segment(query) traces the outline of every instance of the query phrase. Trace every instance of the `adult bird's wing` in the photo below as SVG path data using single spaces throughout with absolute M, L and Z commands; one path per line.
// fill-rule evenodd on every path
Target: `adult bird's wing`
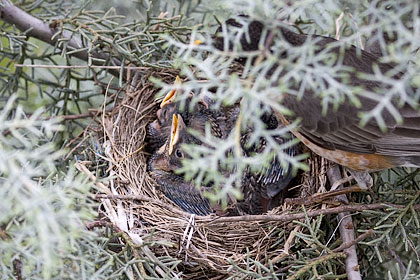
M 322 112 L 321 98 L 317 97 L 311 91 L 306 90 L 301 100 L 290 94 L 286 94 L 283 104 L 296 113 L 296 117 L 301 117 L 302 122 L 299 130 L 303 135 L 314 143 L 324 148 L 332 150 L 337 149 L 350 152 L 394 156 L 420 157 L 420 112 L 407 105 L 398 109 L 403 119 L 402 123 L 398 124 L 392 115 L 385 108 L 382 113 L 386 127 L 385 132 L 381 130 L 375 120 L 371 120 L 364 127 L 360 126 L 359 112 L 369 112 L 377 106 L 377 102 L 360 95 L 361 108 L 355 107 L 348 99 L 335 110 L 331 106 L 325 115 Z M 328 48 L 330 44 L 338 42 L 334 39 L 315 35 L 304 35 L 295 33 L 282 28 L 282 37 L 292 45 L 299 46 L 309 38 L 312 38 L 319 51 L 326 49 L 337 57 L 337 61 L 343 68 L 352 69 L 345 72 L 348 76 L 347 80 L 337 79 L 337 82 L 345 83 L 352 87 L 358 87 L 362 90 L 379 93 L 388 90 L 389 86 L 380 81 L 368 80 L 366 74 L 374 74 L 376 67 L 382 73 L 388 73 L 393 79 L 399 79 L 403 74 L 393 69 L 393 65 L 380 62 L 377 56 L 352 46 L 348 46 L 344 50 L 337 47 Z M 416 90 L 407 88 L 410 92 Z M 420 158 L 415 160 L 420 164 Z
M 407 105 L 399 109 L 404 121 L 399 125 L 388 111 L 381 112 L 387 127 L 385 131 L 381 130 L 375 120 L 371 120 L 364 126 L 360 126 L 360 120 L 357 115 L 359 111 L 369 111 L 376 106 L 375 102 L 361 97 L 362 104 L 362 108 L 357 108 L 348 101 L 340 105 L 336 111 L 330 108 L 324 116 L 322 113 L 321 98 L 314 97 L 312 93 L 307 93 L 302 100 L 298 100 L 293 96 L 285 97 L 284 104 L 294 112 L 296 117 L 300 117 L 302 121 L 299 130 L 300 133 L 314 143 L 326 149 L 333 150 L 337 149 L 349 152 L 369 154 L 377 154 L 391 156 L 420 156 L 420 113 Z

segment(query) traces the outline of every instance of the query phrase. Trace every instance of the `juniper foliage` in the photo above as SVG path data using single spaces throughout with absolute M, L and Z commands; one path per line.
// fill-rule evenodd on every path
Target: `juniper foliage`
M 152 258 L 149 253 L 139 254 L 126 236 L 111 229 L 87 230 L 83 224 L 94 219 L 97 205 L 91 197 L 96 190 L 86 177 L 74 170 L 72 158 L 64 156 L 74 145 L 71 140 L 80 135 L 91 122 L 79 116 L 97 110 L 107 110 L 114 105 L 109 96 L 122 94 L 128 66 L 144 67 L 139 69 L 178 68 L 188 81 L 181 85 L 185 93 L 195 92 L 197 99 L 211 95 L 217 106 L 229 105 L 241 100 L 241 127 L 253 126 L 255 142 L 260 136 L 268 139 L 267 149 L 257 157 L 247 158 L 239 151 L 237 134 L 233 133 L 225 140 L 214 138 L 208 133 L 200 139 L 207 145 L 186 147 L 193 160 L 185 162 L 184 170 L 187 177 L 196 179 L 197 185 L 210 180 L 217 183 L 216 192 L 209 194 L 213 200 L 225 199 L 229 193 L 238 194 L 237 187 L 246 168 L 257 169 L 265 165 L 272 154 L 280 154 L 285 164 L 305 169 L 301 158 L 291 158 L 283 152 L 287 145 L 278 145 L 272 137 L 285 131 L 268 131 L 259 118 L 270 106 L 287 114 L 287 109 L 272 101 L 274 94 L 287 90 L 288 84 L 275 85 L 265 75 L 273 65 L 280 64 L 287 70 L 291 82 L 299 82 L 321 93 L 324 106 L 336 105 L 346 97 L 357 105 L 359 93 L 379 102 L 376 108 L 361 115 L 362 123 L 374 118 L 381 126 L 383 110 L 391 112 L 398 121 L 400 117 L 391 100 L 398 100 L 398 105 L 408 104 L 418 108 L 420 91 L 406 92 L 406 84 L 419 88 L 420 3 L 413 1 L 337 1 L 323 0 L 278 1 L 266 0 L 197 1 L 148 1 L 104 3 L 100 1 L 22 1 L 12 3 L 28 14 L 45 22 L 53 33 L 44 40 L 31 33 L 37 26 L 25 30 L 5 19 L 0 22 L 0 103 L 3 108 L 0 113 L 0 269 L 3 279 L 47 279 L 51 278 L 98 279 L 143 277 L 146 273 L 152 277 L 181 277 L 180 260 L 169 258 Z M 375 229 L 375 237 L 359 246 L 362 275 L 391 279 L 416 279 L 420 273 L 420 228 L 418 210 L 420 191 L 418 171 L 405 167 L 377 174 L 373 194 L 352 194 L 352 201 L 366 203 L 374 201 L 407 205 L 403 209 L 395 208 L 385 214 L 381 211 L 364 211 L 354 216 L 357 232 Z M 406 74 L 398 82 L 378 71 L 368 79 L 389 83 L 390 90 L 382 93 L 362 91 L 333 81 L 341 73 L 324 62 L 329 58 L 314 53 L 310 43 L 289 52 L 293 59 L 281 60 L 281 50 L 289 47 L 283 42 L 276 42 L 272 52 L 256 64 L 249 62 L 240 74 L 230 68 L 235 59 L 242 54 L 237 42 L 251 20 L 258 20 L 273 28 L 289 23 L 300 32 L 339 38 L 338 45 L 352 44 L 370 51 L 381 53 L 383 62 L 394 63 L 396 68 Z M 250 259 L 246 269 L 232 262 L 231 277 L 274 278 L 280 279 L 299 271 L 308 279 L 317 277 L 343 278 L 340 256 L 334 256 L 321 263 L 310 261 L 337 246 L 336 217 L 320 217 L 297 223 L 304 229 L 295 239 L 295 255 L 282 263 L 293 267 L 287 271 Z M 223 28 L 223 34 L 236 44 L 231 52 L 218 51 L 212 45 L 212 36 L 219 25 L 215 19 L 222 21 L 233 16 L 244 24 L 237 34 L 230 34 Z M 69 68 L 24 68 L 15 64 L 38 65 L 65 65 Z M 174 87 L 170 84 L 163 84 L 157 77 L 156 84 L 162 87 L 161 95 Z M 290 234 L 281 229 L 273 232 L 283 241 Z M 235 172 L 228 176 L 220 170 L 220 164 Z M 13 4 L 7 0 L 1 0 L 0 10 Z M 76 116 L 58 123 L 56 116 Z M 33 18 L 22 16 L 21 21 L 32 22 Z M 257 59 L 261 52 L 246 54 Z M 157 245 L 151 236 L 144 239 L 151 240 L 150 246 Z M 128 241 L 121 246 L 118 238 Z M 204 44 L 196 45 L 194 40 L 201 40 Z M 250 17 L 237 17 L 244 14 Z

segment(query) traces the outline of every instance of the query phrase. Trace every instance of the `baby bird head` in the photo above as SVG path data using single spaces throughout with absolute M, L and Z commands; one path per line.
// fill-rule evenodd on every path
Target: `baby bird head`
M 174 172 L 178 169 L 182 167 L 182 160 L 189 157 L 187 153 L 184 151 L 183 144 L 200 144 L 200 141 L 193 136 L 188 133 L 186 125 L 181 115 L 179 114 L 173 114 L 172 119 L 170 132 L 167 140 L 163 146 L 153 155 L 149 165 L 151 170 L 156 170 L 154 169 L 163 170 L 169 172 Z

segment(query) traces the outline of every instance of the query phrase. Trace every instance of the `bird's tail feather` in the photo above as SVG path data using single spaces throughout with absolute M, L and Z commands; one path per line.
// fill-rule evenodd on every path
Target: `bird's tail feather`
M 415 167 L 420 168 L 420 156 L 407 156 L 405 160 L 405 164 L 403 165 L 410 167 Z

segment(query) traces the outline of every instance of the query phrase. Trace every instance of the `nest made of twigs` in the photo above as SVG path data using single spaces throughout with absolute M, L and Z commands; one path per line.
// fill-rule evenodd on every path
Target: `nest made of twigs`
M 104 200 L 104 212 L 114 225 L 127 232 L 135 243 L 142 244 L 151 234 L 155 245 L 147 247 L 159 263 L 159 257 L 165 256 L 177 258 L 182 261 L 181 267 L 185 278 L 195 278 L 204 273 L 208 275 L 224 275 L 233 273 L 231 267 L 233 263 L 239 267 L 245 268 L 249 259 L 255 260 L 264 265 L 275 264 L 288 255 L 291 245 L 292 231 L 299 228 L 289 219 L 270 219 L 266 217 L 287 217 L 284 211 L 293 211 L 293 206 L 284 206 L 271 210 L 267 215 L 257 216 L 219 217 L 214 215 L 202 217 L 192 215 L 180 209 L 162 193 L 147 172 L 147 161 L 150 156 L 145 150 L 146 126 L 155 119 L 158 106 L 155 96 L 158 90 L 149 80 L 150 76 L 158 77 L 169 84 L 174 81 L 177 72 L 172 70 L 145 73 L 141 78 L 134 78 L 123 96 L 116 100 L 116 104 L 113 110 L 102 117 L 103 123 L 102 141 L 109 144 L 106 153 L 112 178 L 108 185 L 108 199 Z M 317 157 L 312 157 L 307 160 L 311 171 L 304 174 L 297 180 L 299 185 L 293 188 L 296 196 L 307 196 L 324 187 L 326 181 L 324 161 Z

